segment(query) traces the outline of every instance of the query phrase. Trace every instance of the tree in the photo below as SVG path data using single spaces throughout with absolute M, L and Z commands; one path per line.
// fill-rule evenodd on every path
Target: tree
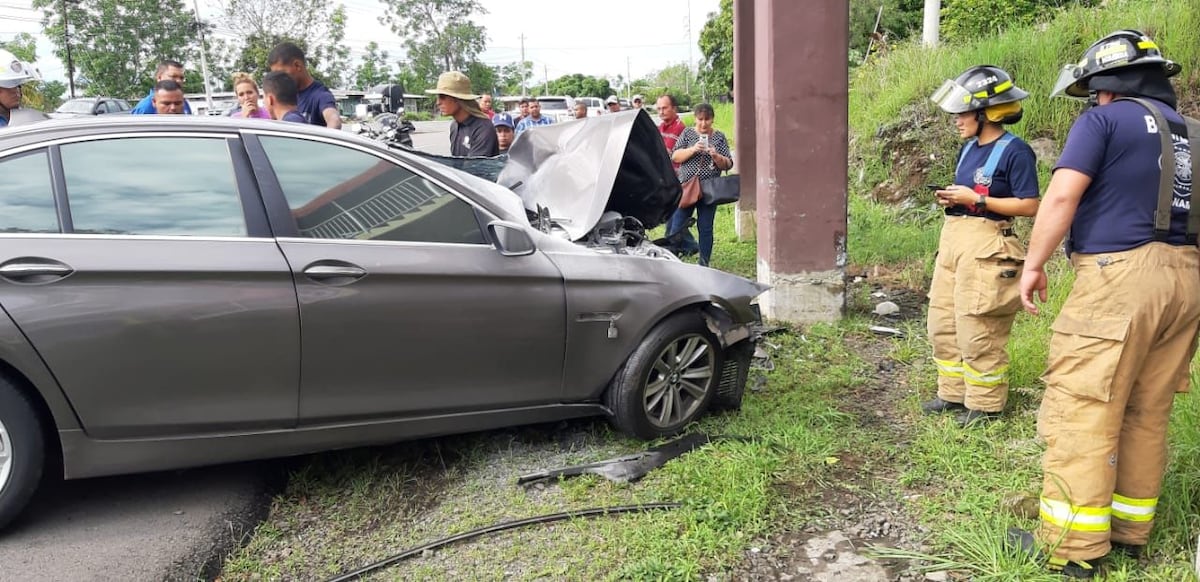
M 331 0 L 225 0 L 219 24 L 243 39 L 240 49 L 228 51 L 236 54 L 231 69 L 246 72 L 258 77 L 269 70 L 267 60 L 270 51 L 280 42 L 293 42 L 303 49 L 311 71 L 317 79 L 332 87 L 338 87 L 351 76 L 350 51 L 345 44 L 346 9 L 343 5 L 334 5 Z
M 549 83 L 548 93 L 556 95 L 568 95 L 573 97 L 590 96 L 598 97 L 602 99 L 614 93 L 610 83 L 607 79 L 583 75 L 578 74 L 567 75 L 554 80 Z
M 527 85 L 531 78 L 532 62 L 527 61 L 523 63 L 518 62 L 494 67 L 494 77 L 499 90 L 504 94 L 509 95 L 518 95 L 522 93 L 523 89 L 523 85 Z
M 394 32 L 405 39 L 404 43 L 412 69 L 423 79 L 426 86 L 433 86 L 439 73 L 452 70 L 466 71 L 477 62 L 486 45 L 486 29 L 470 20 L 475 13 L 486 14 L 485 10 L 472 0 L 379 0 L 385 5 L 385 14 L 378 19 L 381 23 L 389 25 Z M 472 78 L 478 86 L 479 80 Z
M 366 45 L 366 55 L 362 58 L 362 62 L 355 71 L 354 76 L 355 85 L 360 89 L 366 89 L 370 87 L 387 83 L 393 74 L 388 60 L 389 56 L 386 50 L 381 51 L 379 46 L 376 42 L 372 41 Z
M 1098 0 L 944 0 L 942 10 L 942 30 L 948 39 L 968 39 L 991 34 L 1012 27 L 1031 23 L 1043 18 L 1058 8 L 1075 5 L 1092 6 L 1098 4 Z
M 205 26 L 197 21 L 193 12 L 180 0 L 75 0 L 68 2 L 49 0 L 33 0 L 33 6 L 44 11 L 44 31 L 55 45 L 55 55 L 65 62 L 67 49 L 64 33 L 64 8 L 70 24 L 70 49 L 77 68 L 78 84 L 83 86 L 86 94 L 132 98 L 139 97 L 151 87 L 157 62 L 163 59 L 172 59 L 187 63 L 197 54 L 199 34 Z
M 496 77 L 494 68 L 479 61 L 474 61 L 467 66 L 464 72 L 472 82 L 473 91 L 480 94 L 485 93 L 493 93 L 495 90 L 495 83 Z
M 890 42 L 901 40 L 919 32 L 922 22 L 924 0 L 850 0 L 849 48 L 852 64 L 859 64 L 874 40 Z M 876 36 L 875 25 L 879 17 L 879 30 Z
M 700 33 L 699 44 L 703 59 L 700 68 L 699 80 L 703 84 L 705 93 L 711 97 L 732 95 L 733 87 L 733 0 L 721 0 L 718 12 L 709 14 L 708 19 Z

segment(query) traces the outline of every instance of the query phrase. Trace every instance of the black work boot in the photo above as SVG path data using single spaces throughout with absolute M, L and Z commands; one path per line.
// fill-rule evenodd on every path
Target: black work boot
M 940 397 L 935 396 L 932 400 L 921 404 L 922 411 L 926 414 L 935 414 L 947 412 L 953 412 L 966 410 L 965 406 L 961 403 L 942 400 Z
M 1017 528 L 1008 528 L 1005 547 L 1028 556 L 1040 562 L 1046 562 L 1048 569 L 1061 574 L 1065 577 L 1077 579 L 1092 579 L 1098 576 L 1100 558 L 1084 561 L 1071 561 L 1046 555 L 1042 552 L 1036 539 L 1033 534 Z
M 965 427 L 978 423 L 982 424 L 996 420 L 1000 418 L 1001 412 L 987 412 L 967 409 L 963 412 L 959 413 L 955 418 L 960 426 Z
M 1143 556 L 1145 549 L 1144 545 L 1127 544 L 1125 543 L 1112 541 L 1111 543 L 1112 551 L 1121 553 L 1133 559 L 1138 560 Z

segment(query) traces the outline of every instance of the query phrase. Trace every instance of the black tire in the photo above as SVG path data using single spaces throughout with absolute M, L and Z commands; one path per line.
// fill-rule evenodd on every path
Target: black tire
M 708 329 L 698 312 L 683 312 L 665 319 L 650 331 L 615 375 L 606 393 L 606 404 L 611 412 L 610 420 L 622 432 L 641 439 L 651 439 L 675 435 L 707 410 L 716 393 L 724 358 L 719 342 Z M 680 355 L 697 357 L 688 362 L 679 360 Z M 708 371 L 707 380 L 700 381 L 700 377 L 706 367 Z M 668 366 L 674 353 L 676 366 Z M 650 386 L 658 386 L 661 390 L 647 391 Z
M 15 387 L 8 379 L 0 377 L 0 438 L 7 437 L 0 445 L 0 530 L 6 526 L 22 512 L 35 492 L 43 474 L 45 459 L 45 439 L 36 409 L 26 396 Z M 4 475 L 5 459 L 10 461 L 6 479 Z

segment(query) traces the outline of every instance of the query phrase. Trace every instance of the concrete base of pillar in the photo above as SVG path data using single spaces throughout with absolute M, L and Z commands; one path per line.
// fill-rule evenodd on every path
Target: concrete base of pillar
M 756 210 L 752 208 L 748 209 L 744 209 L 739 205 L 734 209 L 735 217 L 735 230 L 739 241 L 745 241 L 756 240 L 757 233 Z
M 764 318 L 802 324 L 835 321 L 842 317 L 845 305 L 845 273 L 841 270 L 792 274 L 772 273 L 766 262 L 760 259 L 757 265 L 757 278 L 759 282 L 771 285 L 772 289 L 761 296 L 759 303 Z

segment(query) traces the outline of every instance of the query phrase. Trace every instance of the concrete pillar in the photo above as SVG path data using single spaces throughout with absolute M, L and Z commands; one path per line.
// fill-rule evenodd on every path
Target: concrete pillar
M 734 106 L 735 114 L 734 127 L 736 146 L 735 164 L 740 177 L 740 197 L 735 209 L 735 228 L 740 241 L 753 240 L 757 237 L 756 219 L 756 176 L 755 71 L 754 31 L 755 25 L 755 0 L 733 0 L 734 50 Z
M 774 287 L 760 301 L 765 317 L 797 323 L 835 320 L 841 316 L 845 305 L 845 276 L 847 217 L 848 27 L 848 4 L 843 0 L 759 0 L 755 5 L 755 82 L 758 254 L 757 279 Z

